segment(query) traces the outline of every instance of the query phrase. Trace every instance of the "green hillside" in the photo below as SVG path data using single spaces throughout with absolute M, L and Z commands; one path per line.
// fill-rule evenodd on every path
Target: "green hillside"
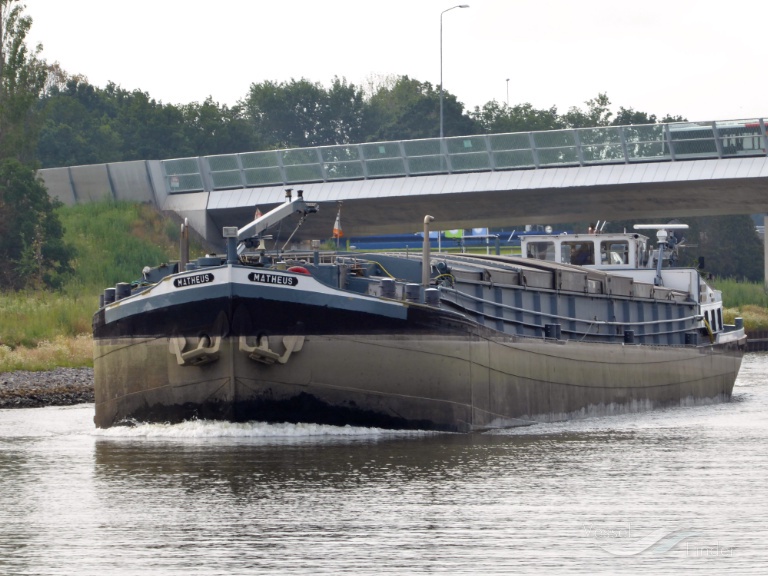
M 180 231 L 178 220 L 164 215 L 151 205 L 114 202 L 102 202 L 59 208 L 58 212 L 65 229 L 64 241 L 75 246 L 77 255 L 73 263 L 74 274 L 59 291 L 32 291 L 0 294 L 0 372 L 21 369 L 39 370 L 60 366 L 86 366 L 92 364 L 91 319 L 98 306 L 99 296 L 105 287 L 113 286 L 118 282 L 138 279 L 144 266 L 152 266 L 178 258 Z M 191 252 L 202 252 L 193 246 Z

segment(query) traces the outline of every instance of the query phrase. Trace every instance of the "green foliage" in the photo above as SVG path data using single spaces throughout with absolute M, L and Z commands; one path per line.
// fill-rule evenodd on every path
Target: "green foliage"
M 650 124 L 655 124 L 657 121 L 656 115 L 638 111 L 631 108 L 627 109 L 622 106 L 616 116 L 611 123 L 612 125 L 617 126 L 639 125 Z
M 119 104 L 114 122 L 123 142 L 123 152 L 126 160 L 156 159 L 173 157 L 172 151 L 181 149 L 186 143 L 184 137 L 182 111 L 174 105 L 158 103 L 145 92 L 134 90 L 130 92 L 110 83 L 107 88 L 107 94 Z
M 229 151 L 236 147 L 252 144 L 248 139 L 234 145 L 227 134 L 235 132 L 232 113 L 225 106 L 221 110 L 209 100 L 202 106 L 191 104 L 183 108 L 155 101 L 146 93 L 139 90 L 128 91 L 110 82 L 105 89 L 95 88 L 79 77 L 65 78 L 51 87 L 38 104 L 45 120 L 41 130 L 37 152 L 43 167 L 165 158 L 217 153 L 219 148 Z M 207 148 L 199 143 L 216 133 L 218 139 L 212 139 Z M 214 125 L 208 120 L 210 108 L 215 108 Z M 242 117 L 239 123 L 241 133 L 247 125 Z
M 0 330 L 0 345 L 15 347 L 19 346 L 32 347 L 37 346 L 39 342 L 50 340 L 58 336 L 72 337 L 91 331 L 91 318 L 98 303 L 98 296 L 77 290 L 68 290 L 64 292 L 26 291 L 0 294 L 0 310 L 3 320 Z
M 42 45 L 30 51 L 25 42 L 32 24 L 32 19 L 23 13 L 25 6 L 16 0 L 0 0 L 0 258 L 3 262 L 0 272 L 0 289 L 16 290 L 28 287 L 38 288 L 59 286 L 70 271 L 69 262 L 72 256 L 70 247 L 61 241 L 63 230 L 54 212 L 56 204 L 49 198 L 43 183 L 35 176 L 37 137 L 41 119 L 36 105 L 46 83 L 48 72 L 45 62 L 39 58 Z
M 359 141 L 363 100 L 362 90 L 343 79 L 335 78 L 329 91 L 320 84 L 303 78 L 280 83 L 269 81 L 251 85 L 244 105 L 257 138 L 269 148 L 288 148 L 343 144 Z
M 405 76 L 390 77 L 368 87 L 367 91 L 336 76 L 328 88 L 304 78 L 287 82 L 265 81 L 251 86 L 245 99 L 234 106 L 219 105 L 209 97 L 202 103 L 175 105 L 159 103 L 140 90 L 128 91 L 112 83 L 105 88 L 92 87 L 82 76 L 69 76 L 57 66 L 48 66 L 50 77 L 48 87 L 38 105 L 44 119 L 39 137 L 38 154 L 43 167 L 65 166 L 134 160 L 189 157 L 272 149 L 340 145 L 363 142 L 435 138 L 440 134 L 440 87 Z M 602 93 L 586 102 L 586 109 L 571 107 L 566 114 L 559 114 L 556 107 L 537 109 L 528 103 L 510 106 L 491 101 L 469 113 L 455 95 L 446 91 L 443 95 L 443 115 L 444 133 L 447 137 L 473 134 L 557 130 L 566 128 L 655 123 L 656 115 L 624 107 L 613 117 L 608 96 Z
M 38 153 L 43 167 L 77 165 L 117 161 L 128 158 L 123 149 L 123 140 L 116 125 L 116 107 L 113 101 L 104 96 L 105 92 L 77 79 L 69 79 L 63 87 L 54 86 L 39 104 L 46 118 L 39 139 Z
M 612 113 L 609 108 L 611 103 L 608 97 L 605 93 L 599 93 L 596 98 L 586 101 L 587 106 L 587 110 L 585 111 L 577 107 L 571 107 L 568 112 L 564 115 L 563 119 L 567 127 L 572 128 L 580 128 L 606 126 L 610 125 Z
M 225 105 L 220 106 L 209 97 L 201 104 L 195 102 L 181 107 L 185 140 L 193 155 L 210 155 L 234 153 L 259 149 L 261 145 L 249 122 L 243 105 L 237 105 L 231 108 Z
M 92 316 L 98 305 L 99 295 L 106 286 L 113 286 L 118 282 L 138 279 L 144 266 L 151 266 L 170 261 L 178 255 L 179 225 L 171 218 L 166 217 L 150 205 L 120 202 L 98 202 L 69 207 L 60 205 L 56 211 L 67 228 L 63 241 L 76 247 L 78 256 L 73 262 L 73 272 L 59 290 L 29 290 L 0 293 L 0 345 L 14 349 L 18 347 L 36 347 L 42 342 L 52 342 L 59 338 L 71 338 L 80 334 L 90 334 Z M 191 246 L 191 254 L 203 254 L 200 244 Z M 81 358 L 79 364 L 88 363 Z M 168 236 L 174 232 L 175 238 Z
M 723 297 L 723 303 L 726 308 L 740 308 L 751 305 L 760 307 L 768 310 L 768 296 L 763 281 L 756 282 L 752 282 L 727 278 L 726 279 L 718 278 L 711 282 L 712 286 L 722 291 Z
M 533 131 L 555 130 L 564 128 L 565 124 L 558 114 L 555 106 L 548 109 L 536 109 L 529 103 L 520 104 L 510 107 L 505 104 L 501 105 L 496 100 L 486 103 L 482 108 L 476 107 L 472 115 L 473 119 L 480 124 L 482 131 L 488 133 L 507 133 Z
M 690 226 L 689 230 L 685 231 L 686 243 L 690 245 L 683 253 L 681 262 L 693 266 L 698 265 L 700 257 L 704 259 L 703 271 L 717 277 L 756 282 L 763 279 L 764 271 L 763 244 L 755 230 L 754 222 L 750 216 L 721 216 L 717 217 L 687 218 L 682 220 Z
M 662 123 L 687 122 L 687 119 L 680 115 L 672 115 L 666 114 L 661 120 Z
M 70 207 L 61 207 L 58 212 L 67 230 L 66 238 L 77 248 L 78 257 L 73 263 L 74 274 L 72 280 L 66 287 L 67 293 L 84 292 L 97 295 L 104 287 L 139 279 L 144 266 L 152 266 L 178 258 L 179 225 L 171 219 L 164 217 L 151 205 L 110 201 L 89 203 Z
M 403 76 L 395 79 L 390 79 L 375 89 L 368 101 L 364 111 L 363 124 L 364 140 L 371 141 L 435 138 L 439 136 L 440 112 L 439 87 L 435 88 L 428 82 L 422 82 Z M 443 97 L 443 119 L 445 136 L 469 135 L 479 132 L 479 124 L 468 115 L 464 114 L 463 106 L 454 95 L 444 90 Z
M 74 336 L 59 336 L 51 340 L 42 340 L 32 347 L 11 347 L 0 343 L 0 372 L 9 372 L 18 370 L 33 371 L 53 370 L 58 367 L 69 367 L 74 368 L 88 366 L 93 366 L 93 346 L 90 334 L 84 333 Z
M 652 124 L 658 123 L 656 115 L 620 106 L 615 118 L 610 109 L 611 103 L 606 93 L 599 93 L 596 97 L 585 102 L 586 110 L 573 106 L 564 114 L 559 114 L 555 106 L 545 109 L 536 109 L 530 103 L 526 103 L 509 106 L 494 100 L 487 103 L 482 107 L 476 107 L 471 116 L 481 132 L 488 133 L 503 133 L 556 130 L 568 128 L 589 128 L 625 125 Z M 682 117 L 671 117 L 667 116 L 661 122 L 683 121 Z
M 0 289 L 13 290 L 26 288 L 59 287 L 71 270 L 70 261 L 73 256 L 72 247 L 63 240 L 64 231 L 55 211 L 58 203 L 50 198 L 41 180 L 36 177 L 34 170 L 12 158 L 0 162 L 0 257 L 5 264 L 0 269 Z
M 32 25 L 32 19 L 23 13 L 25 6 L 17 0 L 0 0 L 0 158 L 15 158 L 24 163 L 31 164 L 35 161 L 36 138 L 39 127 L 39 117 L 36 113 L 35 105 L 44 87 L 47 76 L 46 63 L 38 57 L 43 49 L 40 44 L 30 51 L 26 44 L 26 37 Z

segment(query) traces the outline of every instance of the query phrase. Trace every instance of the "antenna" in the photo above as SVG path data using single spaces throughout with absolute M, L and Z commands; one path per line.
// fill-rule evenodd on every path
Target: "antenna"
M 685 224 L 636 224 L 632 227 L 637 230 L 684 230 L 689 228 L 689 225 Z
M 655 229 L 658 243 L 655 286 L 663 286 L 662 269 L 662 262 L 664 258 L 664 250 L 668 245 L 668 230 L 685 230 L 690 227 L 686 224 L 636 224 L 633 229 L 640 230 L 650 230 Z

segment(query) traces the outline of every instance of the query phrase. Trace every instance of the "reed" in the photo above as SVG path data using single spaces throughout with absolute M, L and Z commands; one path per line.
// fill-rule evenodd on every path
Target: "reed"
M 726 308 L 739 308 L 745 306 L 755 306 L 764 308 L 768 308 L 768 294 L 763 283 L 751 282 L 732 279 L 719 279 L 712 282 L 713 286 L 717 289 L 722 291 L 723 297 L 723 303 Z
M 734 323 L 735 318 L 740 317 L 743 319 L 745 329 L 749 331 L 752 330 L 768 330 L 768 309 L 762 306 L 752 305 L 745 305 L 737 308 L 725 308 L 723 312 L 723 318 L 725 323 L 730 324 Z
M 732 325 L 737 317 L 742 317 L 746 330 L 768 330 L 768 296 L 763 283 L 751 282 L 734 279 L 719 279 L 712 282 L 715 288 L 722 291 L 724 308 L 723 314 L 724 322 Z
M 72 368 L 92 366 L 93 342 L 90 334 L 82 334 L 73 337 L 57 336 L 50 340 L 40 340 L 34 347 L 25 347 L 21 346 L 14 348 L 4 345 L 0 345 L 0 373 L 20 370 L 33 371 L 51 370 L 60 367 L 67 367 Z
M 83 293 L 70 294 L 61 292 L 49 293 L 33 292 L 29 293 L 12 293 L 0 295 L 0 314 L 3 318 L 0 330 L 0 344 L 10 348 L 23 347 L 36 347 L 40 341 L 46 341 L 59 337 L 74 337 L 91 332 L 91 317 L 99 305 L 98 295 Z

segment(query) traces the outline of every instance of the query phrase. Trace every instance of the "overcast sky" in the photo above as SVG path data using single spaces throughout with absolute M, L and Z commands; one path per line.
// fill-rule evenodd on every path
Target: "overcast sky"
M 561 114 L 604 91 L 616 110 L 621 106 L 662 116 L 673 113 L 695 121 L 768 117 L 768 71 L 766 63 L 768 0 L 465 0 L 470 7 L 443 12 L 443 86 L 470 110 L 493 99 L 510 104 L 528 102 L 538 109 L 556 106 Z M 44 59 L 59 63 L 69 73 L 85 74 L 90 83 L 103 88 L 109 80 L 128 90 L 139 89 L 164 103 L 185 104 L 211 97 L 218 103 L 231 105 L 246 97 L 250 84 L 304 78 L 328 86 L 335 75 L 364 87 L 386 75 L 404 75 L 440 86 L 440 13 L 458 3 L 439 0 L 217 0 L 205 2 L 189 0 L 26 0 L 26 13 L 34 19 L 29 41 L 44 44 Z

